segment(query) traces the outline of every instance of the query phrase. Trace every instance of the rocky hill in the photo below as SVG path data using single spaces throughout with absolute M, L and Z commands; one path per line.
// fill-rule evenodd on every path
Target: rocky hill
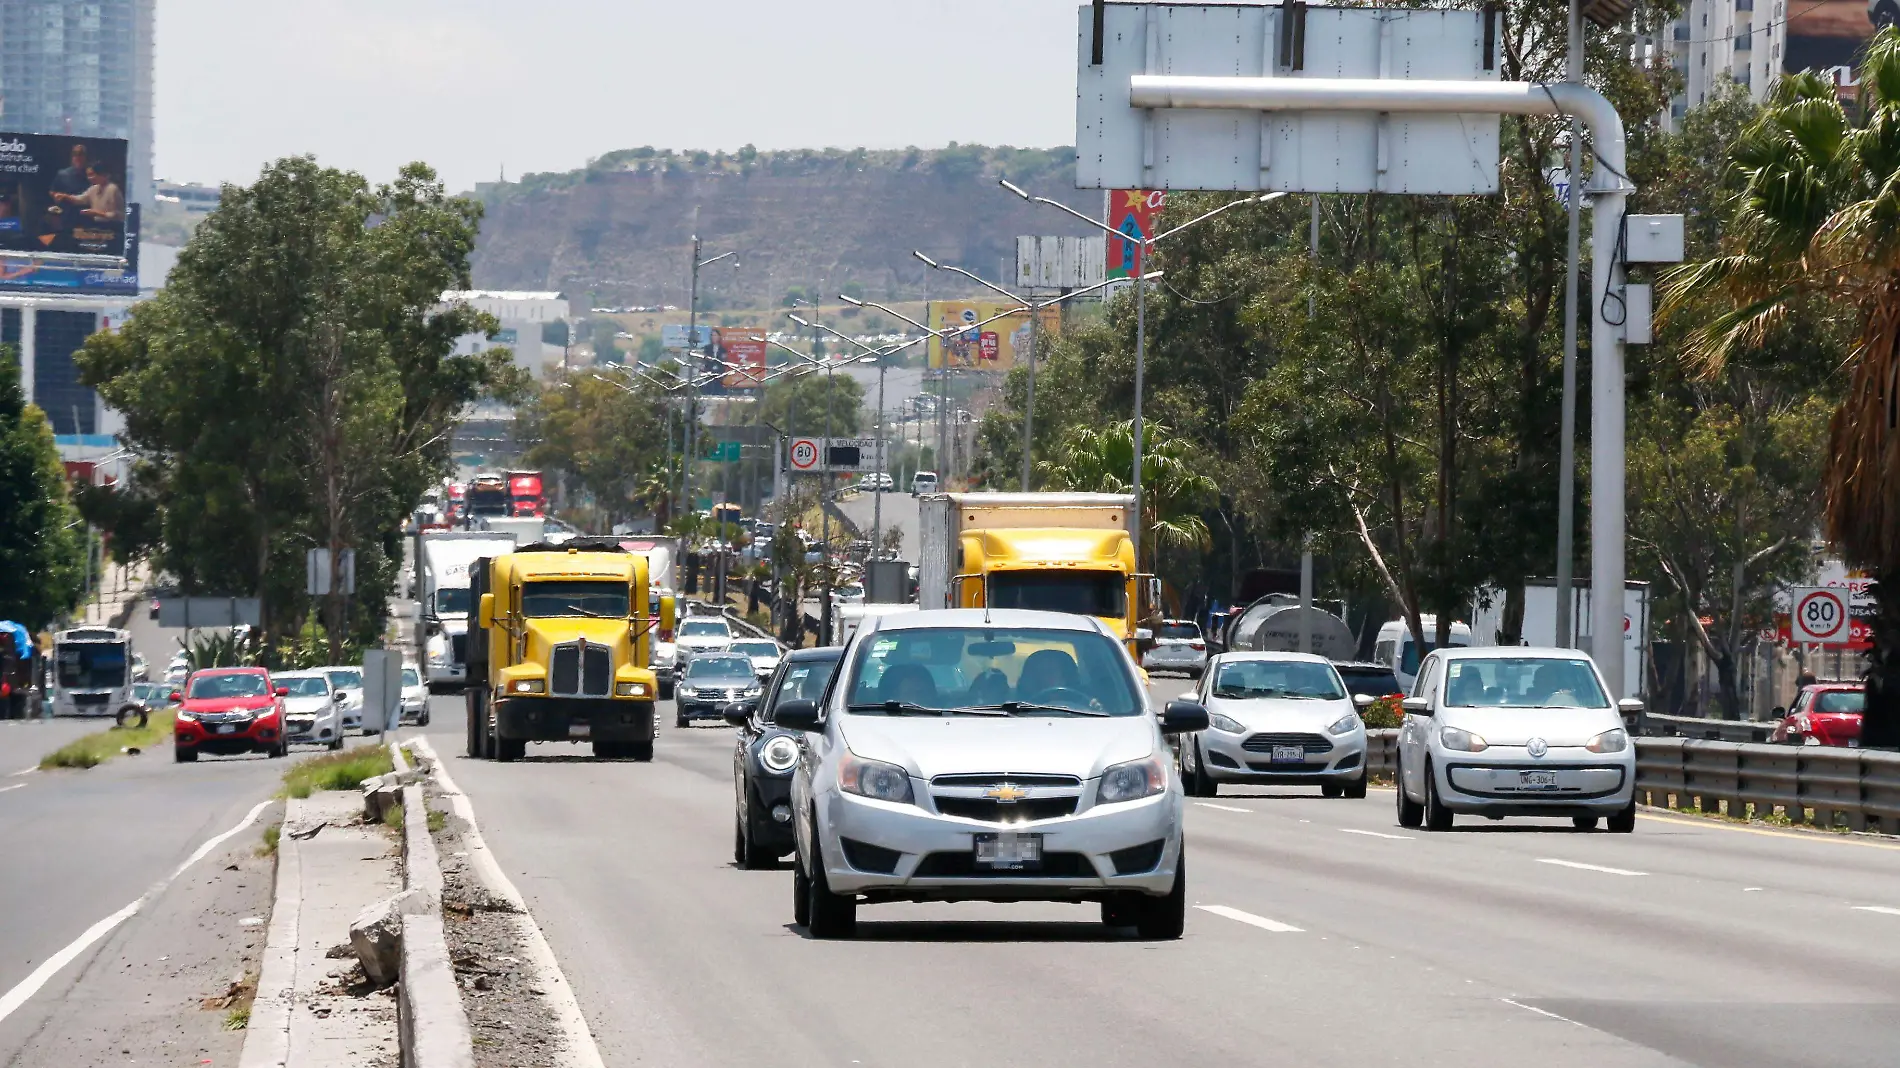
M 914 249 L 1002 282 L 1013 269 L 1015 237 L 1021 234 L 1083 234 L 1088 228 L 1053 209 L 1024 202 L 996 186 L 999 176 L 1099 217 L 1102 194 L 1073 188 L 1073 148 L 1021 149 L 954 144 L 942 149 L 689 153 L 643 148 L 613 152 L 574 172 L 530 174 L 518 181 L 477 186 L 487 211 L 474 261 L 475 284 L 484 289 L 560 290 L 591 305 L 685 305 L 690 244 L 696 226 L 707 255 L 739 250 L 741 268 L 718 265 L 701 274 L 702 308 L 768 307 L 782 302 L 794 288 L 830 296 L 854 284 L 870 299 L 968 294 L 974 288 L 945 273 L 930 271 L 911 256 Z

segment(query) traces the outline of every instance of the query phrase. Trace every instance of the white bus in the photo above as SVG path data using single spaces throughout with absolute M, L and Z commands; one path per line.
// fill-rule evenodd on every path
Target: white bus
M 58 632 L 54 635 L 49 690 L 54 715 L 111 716 L 128 701 L 132 680 L 130 635 L 126 630 L 104 627 L 81 627 Z

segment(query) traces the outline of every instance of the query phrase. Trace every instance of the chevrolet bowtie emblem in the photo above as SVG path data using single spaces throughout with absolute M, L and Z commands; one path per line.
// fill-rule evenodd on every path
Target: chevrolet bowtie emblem
M 1027 791 L 1012 784 L 1004 783 L 986 790 L 984 796 L 1003 803 L 1013 803 L 1021 800 L 1029 796 Z

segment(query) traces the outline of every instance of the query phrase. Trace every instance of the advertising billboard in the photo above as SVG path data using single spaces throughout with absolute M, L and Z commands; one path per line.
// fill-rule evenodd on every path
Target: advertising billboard
M 723 327 L 714 329 L 714 347 L 720 358 L 728 364 L 738 364 L 738 369 L 729 367 L 722 383 L 727 390 L 745 390 L 762 388 L 767 370 L 767 343 L 763 329 Z
M 1106 191 L 1106 221 L 1120 236 L 1106 239 L 1106 279 L 1127 278 L 1133 276 L 1137 242 L 1154 236 L 1155 220 L 1165 206 L 1166 193 L 1162 190 L 1118 189 Z
M 669 350 L 684 350 L 688 348 L 702 348 L 710 343 L 713 335 L 713 328 L 707 325 L 699 325 L 692 330 L 693 344 L 689 346 L 688 341 L 689 327 L 684 324 L 666 324 L 661 327 L 663 348 Z
M 126 267 L 118 268 L 89 264 L 34 262 L 29 254 L 10 255 L 0 250 L 0 291 L 51 292 L 71 294 L 137 296 L 140 288 L 139 271 L 139 233 L 140 205 L 132 204 L 128 212 L 125 249 Z M 162 282 L 162 266 L 155 281 Z
M 961 369 L 991 372 L 1007 372 L 1015 366 L 1019 354 L 1026 356 L 1029 344 L 1030 314 L 1017 304 L 994 301 L 930 301 L 926 321 L 932 330 L 945 332 L 945 336 L 932 336 L 928 343 L 928 366 L 932 369 Z M 1052 336 L 1060 333 L 1061 317 L 1059 308 L 1049 307 L 1041 310 L 1041 329 Z
M 125 193 L 127 142 L 119 139 L 0 132 L 0 252 L 29 252 L 43 254 L 77 254 L 121 257 L 125 255 L 127 206 Z
M 1894 20 L 1897 10 L 1891 0 L 1806 0 L 1790 4 L 1783 69 L 1787 74 L 1811 71 L 1830 75 L 1844 90 L 1858 83 L 1853 69 L 1858 66 L 1862 51 L 1875 31 L 1875 22 L 1887 23 Z

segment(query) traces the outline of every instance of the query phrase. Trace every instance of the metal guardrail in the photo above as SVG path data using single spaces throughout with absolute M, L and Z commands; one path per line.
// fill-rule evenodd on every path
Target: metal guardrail
M 1674 737 L 1741 742 L 1765 742 L 1776 726 L 1776 721 L 1751 721 L 1665 715 L 1644 712 L 1640 717 L 1638 734 L 1648 737 Z
M 1828 746 L 1790 746 L 1679 737 L 1643 737 L 1634 739 L 1637 753 L 1636 800 L 1647 805 L 1739 817 L 1747 814 L 1759 819 L 1779 811 L 1794 823 L 1900 835 L 1900 753 Z M 1390 775 L 1396 767 L 1397 729 L 1368 730 L 1367 766 L 1371 773 Z

